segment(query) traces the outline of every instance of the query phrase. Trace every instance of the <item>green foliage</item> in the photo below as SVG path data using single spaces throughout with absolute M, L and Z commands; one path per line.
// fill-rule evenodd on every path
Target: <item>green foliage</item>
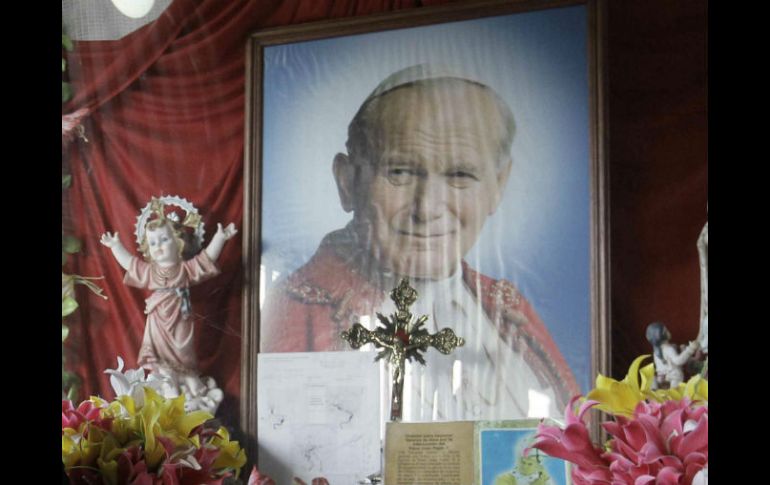
M 79 385 L 78 385 L 80 381 L 75 374 L 70 373 L 73 378 L 73 382 L 68 391 L 67 392 L 67 399 L 73 402 L 79 401 L 78 395 L 79 393 Z
M 62 394 L 68 399 L 74 402 L 79 401 L 78 397 L 79 391 L 80 378 L 75 374 L 65 370 L 65 362 L 63 357 L 62 359 Z
M 78 397 L 79 391 L 80 378 L 74 373 L 66 370 L 65 362 L 66 363 L 64 351 L 62 354 L 62 397 L 70 400 L 74 402 L 79 401 Z M 62 324 L 62 330 L 63 340 L 66 332 L 65 331 L 66 326 Z
M 62 47 L 66 49 L 68 51 L 72 51 L 74 48 L 72 41 L 66 34 L 62 33 Z
M 69 254 L 73 254 L 79 252 L 81 248 L 82 244 L 78 239 L 73 236 L 69 235 L 64 235 L 63 233 L 62 238 L 62 250 Z
M 70 84 L 66 82 L 62 81 L 62 103 L 64 103 L 70 99 L 72 95 L 72 90 Z
M 72 96 L 72 88 L 70 84 L 62 80 L 62 103 L 67 102 Z M 72 51 L 74 48 L 72 41 L 66 34 L 62 33 L 62 47 L 68 51 Z M 62 57 L 62 73 L 65 73 L 67 65 L 66 60 Z
M 99 278 L 89 278 L 76 275 L 67 275 L 62 272 L 62 319 L 70 315 L 78 308 L 78 304 L 74 297 L 74 284 L 83 284 L 99 297 L 106 298 L 102 293 L 102 289 L 90 280 Z M 65 361 L 66 350 L 64 344 L 70 333 L 70 328 L 62 321 L 62 395 L 73 401 L 78 400 L 80 378 L 74 373 L 66 370 Z M 83 244 L 75 237 L 62 233 L 62 267 L 66 264 L 69 254 L 79 253 Z M 61 63 L 62 71 L 62 103 L 69 101 L 73 95 L 73 89 L 71 84 L 64 79 L 68 66 L 63 54 Z M 69 52 L 73 51 L 74 45 L 71 39 L 64 32 L 64 26 L 62 26 L 62 48 Z M 72 182 L 72 175 L 62 175 L 62 190 L 68 189 Z
M 71 400 L 76 401 L 78 396 L 78 387 L 79 379 L 77 375 L 66 370 L 65 363 L 65 353 L 64 342 L 70 334 L 68 326 L 62 323 L 62 394 Z M 71 288 L 64 290 L 70 285 L 74 284 L 70 278 L 64 278 L 63 274 L 62 319 L 71 314 L 79 307 L 74 298 L 67 293 L 71 293 Z M 79 251 L 81 247 L 80 241 L 73 237 L 62 233 L 62 266 L 66 265 L 68 254 L 73 254 Z M 67 102 L 72 96 L 72 89 L 70 84 L 62 79 L 62 103 Z M 62 32 L 62 47 L 68 51 L 72 51 L 74 47 L 70 38 Z M 62 175 L 62 190 L 69 188 L 71 184 L 72 175 Z M 61 67 L 63 75 L 66 71 L 67 67 L 67 61 L 62 57 Z
M 78 308 L 78 304 L 75 299 L 70 296 L 62 298 L 62 318 L 63 318 L 71 314 Z

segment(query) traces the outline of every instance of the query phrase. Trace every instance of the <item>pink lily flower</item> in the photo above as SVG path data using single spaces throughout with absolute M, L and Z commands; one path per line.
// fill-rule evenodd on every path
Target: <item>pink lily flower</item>
M 551 456 L 563 459 L 576 465 L 572 473 L 575 485 L 588 484 L 610 484 L 611 475 L 607 463 L 602 456 L 602 450 L 591 442 L 590 435 L 583 419 L 589 409 L 599 403 L 595 401 L 585 401 L 575 414 L 573 411 L 575 402 L 580 398 L 576 396 L 571 399 L 565 411 L 566 421 L 566 426 L 564 430 L 554 426 L 548 426 L 541 423 L 538 427 L 538 432 L 531 448 L 536 448 Z
M 692 407 L 690 400 L 684 399 L 680 401 L 667 401 L 663 403 L 641 402 L 637 405 L 632 419 L 616 417 L 616 422 L 603 423 L 603 427 L 614 437 L 610 442 L 610 450 L 604 454 L 603 458 L 611 462 L 610 468 L 614 483 L 627 483 L 638 485 L 653 483 L 660 485 L 689 485 L 697 473 L 708 465 L 708 408 L 704 406 Z
M 615 420 L 601 424 L 612 437 L 609 443 L 609 451 L 604 452 L 591 442 L 588 430 L 583 420 L 587 410 L 596 405 L 596 401 L 585 401 L 575 414 L 574 407 L 577 397 L 572 399 L 565 412 L 567 426 L 563 430 L 555 426 L 539 425 L 535 441 L 532 446 L 550 455 L 573 463 L 572 476 L 575 485 L 690 485 L 697 474 L 708 466 L 708 408 L 704 406 L 693 406 L 689 400 L 669 401 L 662 403 L 641 401 L 637 406 L 632 417 L 615 416 Z
M 272 478 L 259 472 L 259 470 L 254 465 L 248 480 L 247 485 L 276 485 Z M 316 477 L 311 480 L 311 485 L 330 485 L 327 479 L 320 477 Z M 292 483 L 294 485 L 308 485 L 304 481 L 294 476 Z
M 256 466 L 253 466 L 251 473 L 248 480 L 247 485 L 275 485 L 273 479 L 268 476 L 261 474 L 258 470 Z
M 147 473 L 147 465 L 143 457 L 141 449 L 137 446 L 132 446 L 119 455 L 117 459 L 118 469 L 118 485 L 141 485 L 142 483 L 140 476 L 148 477 L 145 480 L 146 483 L 152 483 L 151 479 Z
M 105 430 L 110 430 L 112 418 L 101 418 L 100 413 L 100 408 L 91 401 L 84 401 L 75 409 L 72 402 L 68 400 L 62 400 L 62 431 L 66 428 L 70 428 L 79 432 L 87 432 L 87 430 L 84 431 L 84 425 L 89 422 Z

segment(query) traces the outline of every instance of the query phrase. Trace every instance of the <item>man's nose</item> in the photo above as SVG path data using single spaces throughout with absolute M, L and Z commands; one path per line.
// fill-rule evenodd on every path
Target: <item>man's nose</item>
M 447 194 L 446 187 L 437 177 L 429 175 L 418 182 L 415 188 L 412 215 L 414 222 L 428 222 L 442 217 L 446 211 Z

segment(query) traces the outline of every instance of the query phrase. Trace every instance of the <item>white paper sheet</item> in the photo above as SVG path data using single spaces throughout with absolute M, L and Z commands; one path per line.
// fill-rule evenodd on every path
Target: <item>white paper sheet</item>
M 273 353 L 258 354 L 258 443 L 259 447 L 258 464 L 260 471 L 270 476 L 279 484 L 289 484 L 295 476 L 309 483 L 314 477 L 323 477 L 333 484 L 354 484 L 371 474 L 380 471 L 380 365 L 374 363 L 375 352 L 346 352 Z

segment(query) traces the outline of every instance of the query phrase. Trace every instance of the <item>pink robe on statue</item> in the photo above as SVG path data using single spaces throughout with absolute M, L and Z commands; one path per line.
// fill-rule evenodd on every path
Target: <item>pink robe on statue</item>
M 203 250 L 197 256 L 169 268 L 162 268 L 153 263 L 148 263 L 137 257 L 132 258 L 124 279 L 126 285 L 153 290 L 152 294 L 145 300 L 147 317 L 145 330 L 138 360 L 139 365 L 148 368 L 154 365 L 165 365 L 178 372 L 185 373 L 197 373 L 197 359 L 194 347 L 194 322 L 191 313 L 183 311 L 183 298 L 176 289 L 182 290 L 219 274 L 219 269 Z

